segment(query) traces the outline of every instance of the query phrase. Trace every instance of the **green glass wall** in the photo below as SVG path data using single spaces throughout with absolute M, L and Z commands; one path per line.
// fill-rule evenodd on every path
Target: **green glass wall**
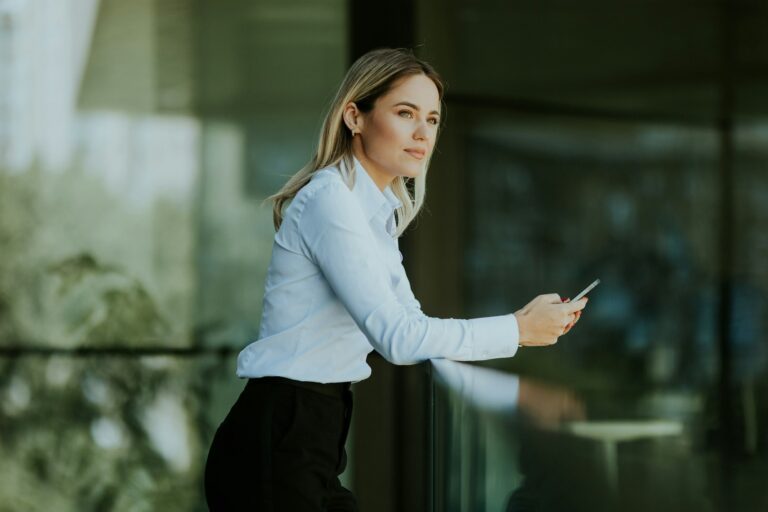
M 55 1 L 0 2 L 0 366 L 1 508 L 5 510 L 205 510 L 201 476 L 211 437 L 244 384 L 234 376 L 236 352 L 257 337 L 264 280 L 272 244 L 271 207 L 261 202 L 309 159 L 325 108 L 347 67 L 346 4 L 340 1 L 286 1 L 120 0 Z
M 491 412 L 449 387 L 436 382 L 432 398 L 432 510 L 756 510 L 766 506 L 768 497 L 761 485 L 768 467 L 764 425 L 768 296 L 764 234 L 768 183 L 766 146 L 768 39 L 764 30 L 768 12 L 760 1 L 538 3 L 480 2 L 419 3 L 418 37 L 424 44 L 422 54 L 444 72 L 448 83 L 447 120 L 430 178 L 431 188 L 444 194 L 423 224 L 438 232 L 442 222 L 455 227 L 436 236 L 439 251 L 426 248 L 413 272 L 435 314 L 472 317 L 514 312 L 542 292 L 571 297 L 596 278 L 601 278 L 578 325 L 550 349 L 523 349 L 514 358 L 480 364 L 543 386 L 548 392 L 534 393 L 541 404 L 556 409 L 566 395 L 579 404 L 580 413 L 544 427 L 535 421 L 540 411 L 523 407 Z M 455 279 L 419 281 L 431 263 Z

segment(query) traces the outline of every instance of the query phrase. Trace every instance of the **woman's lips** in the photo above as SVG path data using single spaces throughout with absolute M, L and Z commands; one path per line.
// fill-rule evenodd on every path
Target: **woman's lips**
M 425 155 L 425 151 L 415 150 L 408 150 L 404 150 L 410 154 L 410 155 L 419 160 L 423 159 Z

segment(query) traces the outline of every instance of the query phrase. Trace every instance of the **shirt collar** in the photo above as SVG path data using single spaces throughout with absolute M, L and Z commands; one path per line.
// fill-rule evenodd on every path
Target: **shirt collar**
M 353 156 L 355 171 L 355 182 L 353 191 L 365 213 L 369 222 L 372 219 L 381 211 L 386 208 L 386 215 L 385 219 L 392 215 L 395 209 L 403 205 L 388 185 L 382 192 L 378 187 L 357 158 Z

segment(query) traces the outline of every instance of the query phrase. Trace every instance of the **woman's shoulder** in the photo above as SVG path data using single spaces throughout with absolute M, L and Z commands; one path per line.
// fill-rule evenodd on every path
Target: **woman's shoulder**
M 352 192 L 346 184 L 338 169 L 334 167 L 328 167 L 315 172 L 310 181 L 299 190 L 285 211 L 282 224 L 276 235 L 276 242 L 290 249 L 307 255 L 311 254 L 305 247 L 303 240 L 314 237 L 330 224 L 345 224 L 354 219 L 361 217 L 355 209 L 359 207 Z
M 302 188 L 300 192 L 310 193 L 321 188 L 330 187 L 337 187 L 341 185 L 348 189 L 337 166 L 330 166 L 318 170 L 314 173 L 310 181 L 306 186 Z
M 298 191 L 286 209 L 283 216 L 283 224 L 298 229 L 306 210 L 309 217 L 326 216 L 334 210 L 345 210 L 355 203 L 352 192 L 346 184 L 338 169 L 334 167 L 328 167 L 319 170 L 314 173 L 309 182 Z
M 299 210 L 297 213 L 310 206 L 322 208 L 335 205 L 340 207 L 347 204 L 353 197 L 352 192 L 346 184 L 337 167 L 326 167 L 315 172 L 311 179 L 295 196 L 294 201 Z

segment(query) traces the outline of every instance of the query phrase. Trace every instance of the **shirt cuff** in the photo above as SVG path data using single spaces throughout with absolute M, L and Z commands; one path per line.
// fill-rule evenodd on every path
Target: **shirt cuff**
M 473 360 L 482 360 L 515 356 L 518 349 L 519 343 L 519 327 L 514 313 L 507 315 L 472 319 L 473 339 Z

